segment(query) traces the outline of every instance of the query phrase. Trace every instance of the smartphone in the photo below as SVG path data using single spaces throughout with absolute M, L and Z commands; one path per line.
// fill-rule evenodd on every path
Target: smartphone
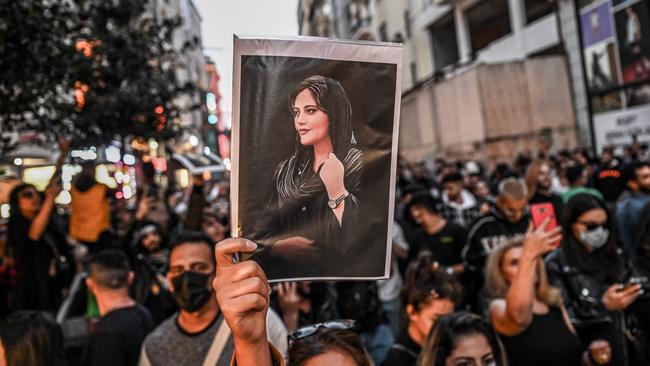
M 557 226 L 557 221 L 554 208 L 551 203 L 540 203 L 538 204 L 533 204 L 530 208 L 533 224 L 535 228 L 539 228 L 548 218 L 549 222 L 546 226 L 546 231 L 554 230 Z M 559 240 L 555 245 L 558 248 L 560 244 Z
M 642 285 L 646 283 L 648 279 L 647 277 L 630 277 L 626 283 L 624 285 L 623 291 L 624 290 L 635 285 L 640 284 Z

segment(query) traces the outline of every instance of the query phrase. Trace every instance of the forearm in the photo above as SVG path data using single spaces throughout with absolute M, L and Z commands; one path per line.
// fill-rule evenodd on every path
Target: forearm
M 533 312 L 533 307 L 535 296 L 535 276 L 536 270 L 535 266 L 536 260 L 523 255 L 521 259 L 518 272 L 508 291 L 506 299 L 507 306 L 506 311 L 507 316 L 516 323 L 520 325 L 528 324 L 532 318 Z
M 29 232 L 28 233 L 29 239 L 35 241 L 40 239 L 49 221 L 50 217 L 54 204 L 53 199 L 46 198 L 41 208 L 36 216 L 33 220 L 29 228 Z
M 265 336 L 264 338 L 257 342 L 252 343 L 236 339 L 234 341 L 236 366 L 272 366 L 273 364 L 269 344 Z

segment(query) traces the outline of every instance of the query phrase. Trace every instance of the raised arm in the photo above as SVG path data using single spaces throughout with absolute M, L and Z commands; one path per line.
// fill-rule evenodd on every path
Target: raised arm
M 505 299 L 494 300 L 490 305 L 490 315 L 495 328 L 499 333 L 510 336 L 518 334 L 528 327 L 533 317 L 533 307 L 536 295 L 535 283 L 538 263 L 544 254 L 554 249 L 554 243 L 560 239 L 561 233 L 559 228 L 546 232 L 545 228 L 548 223 L 547 221 L 537 229 L 533 231 L 531 226 L 524 240 L 523 252 L 519 260 L 518 271 L 509 288 Z

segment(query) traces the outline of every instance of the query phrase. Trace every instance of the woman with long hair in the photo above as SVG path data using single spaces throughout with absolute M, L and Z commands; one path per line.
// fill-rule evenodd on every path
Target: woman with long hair
M 630 274 L 617 241 L 612 220 L 603 201 L 587 192 L 572 197 L 565 206 L 562 224 L 562 245 L 545 259 L 550 282 L 561 290 L 569 317 L 584 345 L 598 339 L 603 339 L 609 342 L 612 351 L 610 363 L 614 365 L 627 365 L 629 360 L 626 339 L 625 311 L 642 293 L 640 285 L 624 286 Z
M 54 209 L 54 200 L 61 191 L 60 170 L 67 151 L 68 143 L 60 139 L 61 155 L 56 165 L 55 172 L 47 187 L 43 196 L 30 184 L 22 183 L 13 188 L 10 194 L 10 216 L 8 224 L 8 247 L 14 260 L 17 276 L 13 298 L 13 304 L 14 310 L 39 310 L 55 312 L 62 298 L 61 290 L 68 285 L 74 267 L 72 263 L 65 237 L 51 222 L 51 216 Z
M 430 333 L 419 359 L 418 366 L 458 366 L 462 365 L 483 366 L 504 366 L 508 365 L 501 343 L 489 324 L 479 316 L 468 312 L 457 312 L 440 317 Z
M 582 352 L 582 347 L 563 305 L 560 290 L 549 285 L 542 256 L 555 248 L 555 244 L 560 240 L 560 227 L 546 232 L 546 223 L 535 230 L 529 229 L 524 241 L 511 241 L 492 252 L 488 260 L 486 279 L 486 291 L 490 300 L 489 312 L 492 324 L 501 337 L 511 366 L 524 365 L 564 365 L 568 366 L 593 364 L 592 359 L 597 364 L 605 364 L 611 356 L 609 345 L 603 341 L 595 341 L 591 343 L 589 352 Z
M 352 126 L 350 101 L 340 83 L 332 78 L 316 75 L 303 80 L 289 96 L 289 107 L 296 133 L 294 153 L 278 165 L 275 172 L 275 191 L 268 210 L 257 225 L 254 240 L 268 247 L 275 260 L 287 260 L 287 265 L 277 265 L 270 269 L 279 273 L 268 272 L 270 277 L 308 277 L 312 274 L 323 275 L 323 268 L 328 276 L 341 276 L 353 269 L 350 265 L 354 256 L 349 250 L 355 242 L 354 238 L 359 202 L 358 198 L 362 167 L 361 153 L 357 148 Z M 327 257 L 329 261 L 318 261 Z

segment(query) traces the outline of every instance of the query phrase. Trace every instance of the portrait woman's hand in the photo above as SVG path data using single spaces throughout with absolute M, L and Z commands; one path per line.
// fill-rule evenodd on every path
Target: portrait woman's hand
M 328 158 L 322 165 L 319 172 L 319 175 L 326 188 L 329 198 L 333 200 L 344 194 L 346 190 L 344 183 L 344 177 L 345 173 L 343 164 L 334 153 L 330 153 Z
M 276 241 L 271 248 L 271 254 L 280 255 L 288 257 L 292 257 L 301 260 L 307 260 L 310 258 L 314 258 L 318 253 L 318 249 L 313 246 L 314 240 L 309 239 L 301 236 L 294 236 Z

